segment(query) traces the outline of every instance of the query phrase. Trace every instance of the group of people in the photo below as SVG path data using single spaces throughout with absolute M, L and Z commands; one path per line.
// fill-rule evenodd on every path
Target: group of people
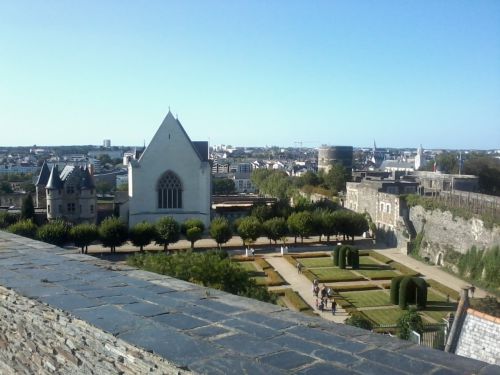
M 331 296 L 331 303 L 330 301 L 331 307 L 331 311 L 334 316 L 336 312 L 337 303 L 333 297 L 333 291 L 331 288 L 327 288 L 324 283 L 323 286 L 320 290 L 319 282 L 316 278 L 313 282 L 312 288 L 313 294 L 316 298 L 316 308 L 322 312 L 328 308 L 328 301 Z

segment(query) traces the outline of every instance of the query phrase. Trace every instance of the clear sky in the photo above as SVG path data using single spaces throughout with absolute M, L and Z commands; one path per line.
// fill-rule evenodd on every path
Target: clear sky
M 500 148 L 500 0 L 422 0 L 270 1 L 258 0 L 214 1 L 46 0 L 42 1 L 0 0 L 0 146 L 101 144 L 103 139 L 111 139 L 113 145 L 139 145 L 150 140 L 170 108 L 176 113 L 192 140 L 210 140 L 210 144 L 295 146 L 298 141 L 309 148 L 323 144 L 338 145 L 372 146 L 374 138 L 378 146 L 440 148 Z

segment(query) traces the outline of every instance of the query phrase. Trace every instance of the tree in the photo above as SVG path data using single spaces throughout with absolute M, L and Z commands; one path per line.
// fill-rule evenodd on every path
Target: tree
M 150 223 L 142 222 L 137 224 L 129 230 L 129 237 L 133 245 L 140 248 L 141 253 L 144 247 L 148 245 L 155 239 L 157 234 L 155 225 Z
M 191 245 L 191 249 L 194 249 L 194 243 L 200 239 L 202 238 L 203 231 L 198 227 L 192 227 L 187 230 L 186 235 L 187 240 L 190 241 Z
M 284 218 L 280 217 L 276 217 L 266 220 L 263 224 L 263 231 L 268 238 L 276 243 L 288 233 L 288 227 L 286 222 Z
M 35 216 L 34 203 L 31 194 L 29 194 L 23 199 L 21 209 L 21 219 L 24 220 L 33 220 Z
M 482 156 L 474 155 L 470 160 L 466 160 L 464 164 L 464 173 L 469 174 L 477 175 L 480 181 L 478 181 L 480 192 L 492 195 L 500 196 L 500 159 L 488 156 Z
M 256 285 L 255 281 L 250 277 L 249 273 L 229 258 L 225 252 L 219 250 L 195 253 L 188 252 L 175 254 L 170 256 L 163 254 L 136 254 L 127 259 L 127 263 L 133 266 L 141 268 L 149 271 L 171 276 L 176 278 L 200 284 L 206 287 L 210 287 L 222 290 L 226 292 L 257 299 L 267 302 L 276 302 L 276 295 L 267 291 L 265 287 Z
M 111 193 L 113 189 L 113 185 L 105 181 L 101 181 L 96 183 L 96 191 L 98 194 L 102 194 L 102 195 Z
M 324 176 L 324 182 L 329 189 L 336 193 L 341 191 L 345 191 L 346 187 L 346 183 L 350 178 L 350 177 L 345 168 L 340 164 L 337 163 L 332 165 L 330 169 Z
M 317 186 L 320 184 L 321 180 L 316 173 L 315 173 L 311 171 L 307 171 L 296 179 L 296 182 L 297 186 L 301 187 L 309 185 L 312 186 Z
M 262 232 L 262 227 L 258 219 L 254 217 L 250 216 L 242 219 L 238 226 L 237 231 L 243 242 L 247 246 L 252 243 L 255 242 Z
M 10 183 L 6 181 L 1 181 L 0 184 L 0 192 L 8 194 L 13 193 L 13 190 Z
M 313 233 L 314 223 L 312 214 L 309 212 L 304 211 L 304 212 L 293 213 L 288 219 L 287 221 L 290 232 L 295 236 L 295 243 L 296 241 L 296 237 L 299 236 L 301 237 L 301 241 L 302 243 L 304 238 L 310 235 Z
M 404 312 L 400 317 L 397 322 L 398 332 L 398 337 L 405 340 L 409 340 L 411 331 L 414 331 L 420 334 L 424 333 L 423 332 L 423 322 L 421 316 L 415 309 L 411 309 Z
M 61 220 L 55 220 L 44 225 L 38 228 L 36 236 L 38 240 L 58 246 L 62 246 L 68 241 L 68 237 L 70 228 L 68 223 Z
M 108 217 L 101 223 L 98 230 L 100 238 L 104 247 L 110 247 L 112 253 L 116 252 L 116 247 L 120 246 L 127 241 L 128 233 L 128 229 L 126 225 L 119 219 L 114 217 Z
M 262 223 L 272 217 L 273 209 L 265 204 L 254 204 L 251 211 L 251 216 L 255 217 Z
M 20 221 L 14 224 L 10 225 L 6 230 L 14 234 L 30 238 L 35 238 L 37 229 L 36 223 L 35 225 L 32 220 L 20 220 Z
M 236 189 L 234 181 L 230 179 L 226 178 L 214 178 L 212 181 L 212 191 L 214 195 L 223 195 L 232 194 L 236 192 Z
M 97 226 L 94 224 L 89 224 L 83 223 L 85 224 L 80 224 L 75 226 L 70 229 L 70 237 L 73 241 L 76 246 L 81 248 L 81 253 L 88 253 L 88 246 L 99 238 L 99 234 Z
M 191 242 L 191 247 L 193 250 L 195 242 L 202 238 L 202 235 L 205 229 L 205 225 L 201 220 L 197 219 L 187 219 L 181 226 L 181 231 L 184 236 Z
M 372 322 L 363 315 L 359 313 L 355 312 L 350 317 L 345 320 L 345 324 L 353 326 L 367 330 L 372 330 L 373 326 Z
M 230 225 L 226 218 L 221 217 L 217 217 L 212 220 L 210 227 L 210 235 L 216 242 L 220 249 L 222 244 L 227 242 L 232 237 L 232 233 Z
M 339 231 L 339 216 L 335 214 L 335 212 L 326 212 L 322 217 L 322 224 L 323 234 L 327 236 L 327 243 L 330 242 L 330 237 L 337 234 Z
M 174 218 L 169 216 L 165 216 L 160 219 L 156 224 L 157 234 L 156 243 L 164 246 L 164 251 L 167 252 L 169 243 L 174 243 L 178 241 L 180 237 L 180 227 L 178 223 Z

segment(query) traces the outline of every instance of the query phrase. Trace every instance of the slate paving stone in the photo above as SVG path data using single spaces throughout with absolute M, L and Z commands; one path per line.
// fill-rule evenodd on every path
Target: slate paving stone
M 368 344 L 372 344 L 378 347 L 382 347 L 387 350 L 396 350 L 410 347 L 415 345 L 412 342 L 405 340 L 398 339 L 398 338 L 380 334 L 373 334 L 368 332 L 363 335 L 354 338 L 355 341 L 362 342 Z
M 433 374 L 431 375 L 463 375 L 463 371 L 459 370 L 459 369 L 439 368 L 431 373 Z M 498 368 L 497 371 L 491 374 L 492 375 L 498 375 L 499 373 Z M 478 374 L 482 374 L 481 372 Z
M 206 307 L 222 313 L 225 314 L 229 314 L 244 311 L 239 308 L 234 307 L 224 303 L 218 301 L 214 299 L 206 298 L 208 299 L 203 299 L 198 301 L 197 304 L 200 306 Z
M 303 326 L 297 326 L 287 330 L 287 333 L 291 333 L 300 337 L 304 339 L 323 344 L 329 346 L 333 346 L 337 349 L 342 350 L 353 353 L 356 353 L 368 349 L 369 347 L 368 345 L 358 342 L 356 342 L 344 337 L 334 335 L 330 333 L 324 332 L 316 329 Z
M 31 285 L 17 288 L 16 291 L 17 292 L 25 297 L 37 299 L 40 297 L 45 297 L 59 295 L 68 293 L 68 290 L 60 286 L 52 284 L 33 284 Z
M 422 361 L 413 359 L 399 354 L 395 354 L 389 351 L 380 349 L 374 349 L 358 354 L 362 357 L 374 362 L 377 362 L 383 364 L 397 364 L 397 368 L 404 371 L 411 373 L 424 373 L 432 370 L 435 367 L 431 365 Z
M 286 335 L 279 336 L 269 341 L 287 348 L 292 349 L 295 351 L 320 359 L 331 362 L 335 362 L 341 365 L 347 365 L 359 362 L 362 358 L 344 352 L 338 351 L 333 347 L 326 347 L 285 334 Z
M 260 314 L 256 312 L 251 311 L 249 312 L 245 312 L 236 316 L 238 319 L 247 320 L 256 323 L 261 324 L 274 329 L 279 330 L 289 328 L 296 325 L 295 323 L 283 320 L 272 318 L 268 315 Z
M 168 309 L 164 306 L 157 305 L 152 303 L 144 302 L 139 302 L 137 303 L 124 305 L 123 308 L 124 309 L 138 315 L 146 317 L 150 317 L 162 314 L 168 313 Z
M 498 365 L 490 365 L 486 364 L 485 367 L 484 367 L 480 370 L 479 375 L 496 375 L 500 374 L 500 369 Z
M 364 375 L 383 375 L 392 374 L 396 375 L 401 374 L 409 374 L 406 372 L 402 372 L 397 369 L 397 363 L 387 363 L 387 367 L 378 363 L 376 363 L 369 361 L 364 360 L 357 363 L 349 368 L 360 373 Z
M 82 291 L 81 294 L 87 297 L 96 298 L 115 296 L 120 296 L 124 294 L 122 290 L 116 290 L 116 288 L 99 288 L 101 289 L 97 289 Z
M 208 325 L 209 323 L 205 321 L 185 315 L 186 314 L 173 313 L 175 314 L 165 314 L 156 316 L 152 318 L 155 321 L 160 324 L 183 330 L 187 330 Z
M 323 363 L 318 363 L 293 373 L 295 374 L 312 375 L 347 375 L 360 374 L 348 369 L 336 367 L 330 364 Z M 389 373 L 385 375 L 391 375 Z
M 98 299 L 104 303 L 104 304 L 117 305 L 123 305 L 136 303 L 141 302 L 141 300 L 130 296 L 128 295 L 120 295 L 118 296 L 109 296 L 101 297 Z
M 144 287 L 142 287 L 148 291 L 148 292 L 158 294 L 162 294 L 174 292 L 175 290 L 171 288 L 164 286 L 158 285 L 153 283 L 149 283 L 149 285 Z
M 42 296 L 37 299 L 52 306 L 66 311 L 71 312 L 76 309 L 81 308 L 90 307 L 94 307 L 102 304 L 99 300 L 95 299 L 88 298 L 82 295 L 78 294 L 61 294 L 63 295 Z
M 188 334 L 197 336 L 202 337 L 214 337 L 229 332 L 228 330 L 218 326 L 210 325 L 211 326 L 206 326 L 190 330 Z
M 259 358 L 260 362 L 267 364 L 271 366 L 286 370 L 291 370 L 305 365 L 311 363 L 315 361 L 315 359 L 311 357 L 291 351 L 284 351 L 282 352 L 276 353 L 269 356 Z
M 247 356 L 255 358 L 256 357 L 277 352 L 282 350 L 282 347 L 271 342 L 243 334 L 236 334 L 234 335 L 212 340 L 212 342 L 222 346 L 234 352 Z
M 231 356 L 225 356 L 223 357 L 209 358 L 189 365 L 189 369 L 197 373 L 203 374 L 224 375 L 240 375 L 244 374 L 261 375 L 284 375 L 288 373 L 263 364 L 260 364 L 247 358 Z
M 397 353 L 406 355 L 410 357 L 439 365 L 443 367 L 448 367 L 452 369 L 458 368 L 462 369 L 466 373 L 478 373 L 480 369 L 484 367 L 485 363 L 480 361 L 475 360 L 428 348 L 420 346 L 412 346 L 412 347 L 403 349 L 396 352 Z
M 116 306 L 105 305 L 96 307 L 84 309 L 77 309 L 73 311 L 73 314 L 79 318 L 101 329 L 114 335 L 136 329 L 145 325 L 149 322 L 146 318 L 140 317 L 116 307 Z
M 162 326 L 156 324 L 152 324 L 118 335 L 118 337 L 132 344 L 151 351 L 180 366 L 189 366 L 190 364 L 200 360 L 200 358 L 209 358 L 224 355 L 224 351 L 207 342 L 188 336 L 173 329 Z
M 238 319 L 230 319 L 221 323 L 223 326 L 233 328 L 253 336 L 264 339 L 269 339 L 276 336 L 281 335 L 282 333 L 273 329 L 261 326 L 254 323 L 248 322 Z
M 186 305 L 182 310 L 185 314 L 215 323 L 219 323 L 224 321 L 228 319 L 228 316 L 202 307 L 194 305 Z

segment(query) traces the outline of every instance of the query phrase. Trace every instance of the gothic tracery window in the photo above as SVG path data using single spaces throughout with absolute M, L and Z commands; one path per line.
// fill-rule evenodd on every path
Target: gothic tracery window
M 182 208 L 182 185 L 180 180 L 176 174 L 171 171 L 166 171 L 159 180 L 157 185 L 158 197 L 158 208 L 173 209 Z

